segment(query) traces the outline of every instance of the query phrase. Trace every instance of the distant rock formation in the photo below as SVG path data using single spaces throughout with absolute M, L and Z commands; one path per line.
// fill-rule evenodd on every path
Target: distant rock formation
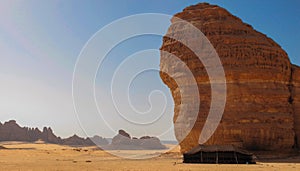
M 105 149 L 118 150 L 147 150 L 162 149 L 166 149 L 166 147 L 161 143 L 159 139 L 155 137 L 145 136 L 141 137 L 140 139 L 136 138 L 135 137 L 131 138 L 130 134 L 123 130 L 119 130 L 119 133 L 113 138 L 111 143 L 110 145 L 105 147 Z
M 70 145 L 68 146 L 76 145 L 85 146 L 85 145 L 87 146 L 94 145 L 92 141 L 90 139 L 86 138 L 82 138 L 78 136 L 76 134 L 72 136 L 63 140 L 62 143 L 64 145 Z
M 23 128 L 18 125 L 15 120 L 11 120 L 7 122 L 6 122 L 3 124 L 0 123 L 0 141 L 25 141 L 32 142 L 41 139 L 46 142 L 53 143 L 48 141 L 48 134 L 52 134 L 50 133 L 48 133 L 48 127 L 43 129 L 45 132 L 41 132 L 39 129 L 35 128 L 31 128 L 23 127 Z M 58 141 L 60 141 L 60 138 L 56 137 L 55 138 L 55 142 Z M 49 130 L 49 132 L 51 132 L 51 130 Z M 53 139 L 53 137 L 50 138 Z
M 3 123 L 5 124 L 0 123 L 0 141 L 24 141 L 28 142 L 43 141 L 47 143 L 59 144 L 64 145 L 74 145 L 74 146 L 78 145 L 85 146 L 102 145 L 106 145 L 109 143 L 106 139 L 99 136 L 95 136 L 90 138 L 82 138 L 75 135 L 71 137 L 64 139 L 61 138 L 56 136 L 53 132 L 51 128 L 44 127 L 42 132 L 37 128 L 20 127 L 16 122 L 15 120 L 10 120 L 10 121 Z
M 132 140 L 129 134 L 123 130 L 119 130 L 119 133 L 114 137 L 113 138 L 111 144 L 117 146 L 128 145 L 132 145 Z
M 96 145 L 100 146 L 109 144 L 109 143 L 106 139 L 99 136 L 96 136 L 88 138 L 82 138 L 76 135 L 74 135 L 68 138 L 64 139 L 63 139 L 61 144 L 65 145 L 74 146 L 79 146 L 77 145 L 84 146 L 91 146 Z
M 59 144 L 62 143 L 62 139 L 59 137 L 58 137 L 55 135 L 54 134 L 51 128 L 50 127 L 48 128 L 44 127 L 43 130 L 43 132 L 41 134 L 41 140 L 42 140 L 49 143 Z
M 123 130 L 119 130 L 118 133 L 118 135 L 120 135 L 127 138 L 131 139 L 131 138 L 130 134 Z
M 108 145 L 109 144 L 108 140 L 104 138 L 97 135 L 93 136 L 95 137 L 91 137 L 87 138 L 90 139 L 93 143 L 94 144 L 98 146 Z
M 217 144 L 221 145 L 232 144 L 250 150 L 269 150 L 273 151 L 280 150 L 285 151 L 289 150 L 300 145 L 300 67 L 291 64 L 287 54 L 277 43 L 263 34 L 255 30 L 248 24 L 242 22 L 242 20 L 234 16 L 224 9 L 215 5 L 211 5 L 207 3 L 201 3 L 186 8 L 175 16 L 191 23 L 201 31 L 208 39 L 217 52 L 224 67 L 227 83 L 227 100 L 224 114 L 221 122 L 216 131 L 206 144 L 210 145 Z M 198 145 L 199 136 L 207 117 L 211 102 L 211 89 L 205 68 L 201 62 L 193 52 L 181 43 L 168 37 L 168 35 L 175 35 L 184 37 L 183 33 L 186 28 L 173 18 L 172 23 L 166 35 L 163 40 L 162 50 L 173 54 L 183 61 L 189 68 L 193 74 L 197 82 L 199 88 L 199 92 L 185 92 L 188 93 L 186 97 L 192 99 L 196 93 L 200 94 L 200 108 L 196 122 L 190 133 L 180 144 L 182 152 L 186 152 Z M 181 104 L 180 89 L 172 77 L 162 72 L 161 77 L 164 82 L 170 89 L 172 93 L 175 105 L 174 114 L 174 122 L 179 114 L 179 109 L 188 114 L 191 108 L 181 108 Z M 179 76 L 182 69 L 180 65 L 169 61 L 166 54 L 162 53 L 160 67 L 174 76 Z M 191 37 L 186 43 L 202 50 L 200 45 L 194 44 L 196 37 Z M 181 137 L 181 130 L 179 128 L 175 130 L 176 137 Z M 189 86 L 189 79 L 184 86 Z M 206 67 L 214 67 L 214 63 L 212 65 Z

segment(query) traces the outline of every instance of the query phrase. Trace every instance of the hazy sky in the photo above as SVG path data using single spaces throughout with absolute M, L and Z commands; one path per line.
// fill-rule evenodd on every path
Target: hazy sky
M 12 119 L 17 120 L 21 125 L 35 127 L 51 126 L 57 135 L 64 137 L 74 134 L 85 135 L 80 126 L 73 108 L 72 95 L 72 76 L 76 60 L 82 48 L 92 35 L 104 26 L 117 19 L 130 15 L 142 13 L 162 13 L 172 15 L 181 11 L 185 7 L 203 1 L 126 0 L 122 1 L 110 0 L 81 1 L 71 0 L 58 1 L 54 0 L 45 1 L 35 0 L 1 0 L 0 5 L 0 85 L 0 121 L 3 122 Z M 300 65 L 300 36 L 299 32 L 300 24 L 300 1 L 295 0 L 287 1 L 281 0 L 263 1 L 259 0 L 239 1 L 212 1 L 208 2 L 222 6 L 247 23 L 251 24 L 255 29 L 264 33 L 272 38 L 285 49 L 293 63 Z M 152 135 L 160 135 L 160 131 L 166 129 L 172 124 L 173 106 L 168 89 L 161 83 L 157 71 L 143 73 L 134 80 L 135 84 L 130 89 L 132 101 L 137 110 L 146 111 L 152 106 L 148 103 L 148 93 L 155 89 L 159 89 L 166 93 L 167 102 L 164 122 L 152 129 L 147 130 L 130 128 L 126 125 L 120 125 L 120 128 L 127 129 L 133 136 L 140 136 L 146 133 Z M 138 51 L 146 49 L 158 49 L 161 45 L 162 41 L 160 36 L 141 36 L 122 43 L 110 53 L 104 63 L 105 65 L 99 72 L 96 80 L 97 92 L 99 93 L 108 91 L 107 86 L 113 70 L 127 57 Z M 96 118 L 92 118 L 95 122 L 83 127 L 89 135 L 96 134 L 107 137 L 111 137 L 114 131 L 109 130 L 105 124 Z M 158 53 L 151 54 L 140 63 L 145 63 L 159 67 L 159 57 Z M 106 107 L 105 116 L 116 130 L 119 124 L 112 115 L 117 111 L 111 111 Z M 154 113 L 158 113 L 156 106 L 161 107 L 162 96 L 154 96 L 153 107 Z M 172 131 L 160 137 L 164 139 L 173 139 Z M 98 102 L 99 107 L 106 106 L 106 99 L 100 98 Z M 117 88 L 116 92 L 123 90 Z

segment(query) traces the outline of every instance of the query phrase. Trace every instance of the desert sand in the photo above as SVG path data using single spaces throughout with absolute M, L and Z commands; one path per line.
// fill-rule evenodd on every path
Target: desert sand
M 257 171 L 266 170 L 300 170 L 300 157 L 293 157 L 288 159 L 276 160 L 264 162 L 259 162 L 254 165 L 230 165 L 212 164 L 214 165 L 206 164 L 183 164 L 178 147 L 168 146 L 173 148 L 167 153 L 151 159 L 135 160 L 119 158 L 107 152 L 98 149 L 94 147 L 73 147 L 41 143 L 43 142 L 33 143 L 7 142 L 2 142 L 0 145 L 6 149 L 0 149 L 0 170 L 107 170 L 112 171 L 116 170 L 127 171 L 137 171 L 168 170 L 176 171 L 208 170 L 228 171 L 235 170 Z M 155 151 L 146 151 L 151 155 Z

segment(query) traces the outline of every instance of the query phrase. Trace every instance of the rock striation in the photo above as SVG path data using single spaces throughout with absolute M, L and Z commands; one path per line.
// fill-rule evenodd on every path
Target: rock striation
M 114 137 L 113 138 L 111 144 L 108 146 L 104 147 L 104 149 L 117 150 L 147 150 L 162 149 L 166 149 L 166 148 L 160 141 L 157 137 L 144 136 L 140 138 L 139 139 L 134 137 L 132 139 L 131 136 L 127 132 L 123 130 L 119 130 L 118 134 Z
M 15 120 L 10 120 L 10 121 L 4 123 L 4 124 L 0 123 L 0 141 L 19 141 L 34 142 L 40 140 L 45 141 L 43 142 L 49 143 L 65 145 L 71 145 L 75 146 L 79 145 L 84 146 L 103 145 L 107 145 L 108 141 L 105 139 L 99 136 L 95 136 L 90 138 L 82 138 L 75 135 L 65 139 L 56 136 L 53 132 L 51 128 L 44 127 L 42 132 L 37 128 L 20 127 L 16 122 Z
M 294 121 L 294 127 L 296 135 L 295 138 L 295 144 L 299 149 L 300 147 L 300 67 L 295 65 L 293 65 L 292 68 L 292 72 L 291 85 L 289 85 L 289 87 L 291 90 L 291 96 L 289 100 L 292 105 L 293 105 Z
M 198 145 L 199 136 L 207 117 L 211 102 L 211 89 L 205 68 L 196 55 L 187 47 L 180 42 L 170 38 L 170 35 L 185 36 L 189 35 L 183 35 L 185 27 L 180 26 L 176 17 L 189 22 L 199 29 L 207 38 L 215 49 L 219 56 L 225 71 L 227 86 L 227 96 L 225 109 L 222 120 L 214 134 L 205 144 L 217 144 L 221 145 L 228 144 L 232 144 L 250 150 L 289 150 L 300 144 L 300 71 L 299 67 L 292 65 L 286 52 L 275 42 L 263 34 L 253 29 L 250 25 L 245 23 L 240 19 L 234 16 L 223 8 L 205 3 L 202 3 L 186 8 L 175 16 L 171 21 L 172 23 L 163 39 L 161 50 L 173 54 L 186 64 L 193 74 L 199 88 L 199 92 L 186 92 L 191 99 L 195 93 L 199 93 L 200 97 L 200 108 L 196 122 L 191 131 L 180 144 L 182 152 L 186 152 L 192 148 Z M 163 82 L 170 88 L 173 97 L 175 106 L 174 113 L 174 123 L 178 115 L 180 109 L 187 113 L 193 109 L 181 108 L 181 103 L 180 90 L 174 79 L 165 72 L 160 73 Z M 170 62 L 165 53 L 161 53 L 161 60 L 160 67 L 173 75 L 180 75 L 181 70 L 176 63 Z M 199 47 L 199 50 L 203 50 L 201 46 L 193 44 L 195 38 L 190 36 L 188 44 Z M 174 130 L 177 138 L 180 136 L 180 129 Z M 185 86 L 189 86 L 189 81 L 187 80 Z M 213 64 L 205 67 L 214 67 Z

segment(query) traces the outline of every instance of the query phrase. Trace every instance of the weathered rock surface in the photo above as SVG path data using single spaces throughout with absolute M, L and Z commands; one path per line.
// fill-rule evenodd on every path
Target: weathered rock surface
M 72 136 L 68 138 L 64 139 L 63 139 L 61 144 L 65 145 L 74 146 L 91 146 L 95 145 L 92 140 L 88 138 L 84 138 L 80 137 L 75 134 L 75 135 Z
M 10 120 L 10 121 L 4 123 L 4 124 L 0 123 L 0 141 L 21 141 L 34 142 L 40 140 L 45 141 L 43 142 L 49 143 L 67 145 L 80 145 L 84 146 L 103 145 L 107 145 L 108 141 L 102 137 L 96 136 L 89 138 L 82 138 L 75 135 L 71 137 L 64 139 L 62 139 L 54 134 L 51 128 L 44 127 L 42 132 L 37 128 L 20 127 L 14 120 Z
M 108 140 L 104 138 L 97 135 L 94 136 L 89 138 L 88 139 L 92 140 L 93 144 L 95 144 L 99 146 L 106 145 L 110 144 L 109 143 Z
M 255 30 L 250 26 L 231 14 L 223 8 L 205 3 L 201 3 L 186 8 L 175 16 L 191 23 L 199 29 L 208 39 L 216 50 L 223 65 L 226 77 L 227 87 L 227 98 L 224 115 L 221 122 L 216 131 L 206 144 L 233 144 L 249 150 L 276 150 L 291 149 L 295 144 L 296 136 L 298 139 L 298 145 L 300 145 L 300 99 L 299 95 L 300 89 L 300 69 L 296 66 L 292 66 L 287 54 L 277 43 L 263 34 Z M 168 35 L 189 36 L 183 34 L 184 27 L 181 26 L 174 17 L 172 23 L 166 35 L 163 40 L 163 44 L 161 50 L 174 54 L 187 65 L 192 72 L 197 82 L 199 88 L 199 92 L 188 92 L 188 97 L 193 98 L 195 93 L 199 93 L 200 97 L 200 108 L 197 120 L 189 135 L 179 144 L 183 153 L 198 145 L 199 136 L 208 114 L 211 102 L 211 89 L 209 84 L 206 84 L 209 80 L 205 69 L 203 65 L 196 55 L 188 48 L 181 43 L 168 37 Z M 161 77 L 164 82 L 170 89 L 175 103 L 174 116 L 174 122 L 178 116 L 181 103 L 180 90 L 174 79 L 161 71 Z M 160 67 L 169 73 L 180 75 L 181 69 L 177 64 L 171 63 L 165 55 L 161 52 L 161 62 Z M 193 44 L 195 38 L 190 36 L 187 44 Z M 180 137 L 180 129 L 175 130 L 176 137 Z M 184 108 L 184 112 L 188 113 L 190 109 Z M 187 79 L 185 87 L 190 85 Z M 214 67 L 213 64 L 206 67 Z M 199 50 L 202 50 L 199 44 Z
M 119 130 L 119 132 L 115 137 L 114 136 L 110 145 L 105 147 L 105 149 L 124 150 L 141 150 L 160 149 L 166 149 L 166 148 L 160 141 L 157 137 L 144 136 L 139 139 L 134 137 L 132 139 L 131 136 L 127 132 L 123 130 Z
M 292 103 L 294 111 L 294 127 L 296 135 L 295 142 L 296 140 L 296 144 L 300 149 L 300 67 L 293 65 L 292 68 L 292 85 L 291 83 L 292 92 L 290 100 L 291 104 Z
M 55 135 L 54 134 L 51 128 L 44 127 L 43 130 L 43 132 L 41 134 L 41 139 L 46 142 L 51 143 L 58 144 L 62 143 L 62 139 L 58 137 Z
M 0 124 L 0 141 L 38 141 L 36 140 L 41 139 L 45 140 L 46 136 L 45 138 L 46 131 L 44 134 L 39 130 L 36 127 L 36 129 L 24 127 L 23 128 L 18 125 L 15 120 L 10 120 L 10 121 L 3 123 L 5 124 Z M 42 133 L 43 135 L 42 137 Z

